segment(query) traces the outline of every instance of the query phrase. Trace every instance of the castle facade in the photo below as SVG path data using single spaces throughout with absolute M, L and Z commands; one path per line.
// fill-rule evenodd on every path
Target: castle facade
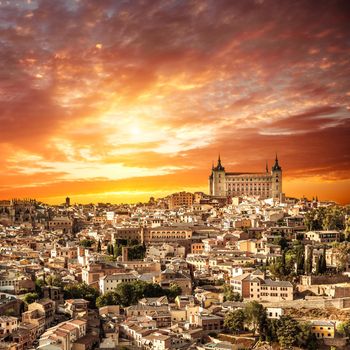
M 250 196 L 258 196 L 262 199 L 270 198 L 279 199 L 282 193 L 282 169 L 278 162 L 277 154 L 276 156 L 275 162 L 270 172 L 267 165 L 265 172 L 226 172 L 224 167 L 222 166 L 220 156 L 219 156 L 216 168 L 213 164 L 211 175 L 209 177 L 209 194 L 213 196 L 224 197 L 232 197 L 245 195 Z

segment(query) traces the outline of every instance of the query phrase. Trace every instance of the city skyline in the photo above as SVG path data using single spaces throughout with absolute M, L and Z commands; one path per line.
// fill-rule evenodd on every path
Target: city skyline
M 283 169 L 283 192 L 292 197 L 313 196 L 346 204 L 350 202 L 350 80 L 350 6 L 344 1 L 295 1 L 154 1 L 150 2 L 88 1 L 21 1 L 0 1 L 0 42 L 3 47 L 0 53 L 0 147 L 1 154 L 0 199 L 31 197 L 50 203 L 59 204 L 68 195 L 76 202 L 138 202 L 180 191 L 208 191 L 208 176 L 212 163 L 220 153 L 224 166 L 231 171 L 264 171 L 266 160 L 272 166 L 276 151 Z

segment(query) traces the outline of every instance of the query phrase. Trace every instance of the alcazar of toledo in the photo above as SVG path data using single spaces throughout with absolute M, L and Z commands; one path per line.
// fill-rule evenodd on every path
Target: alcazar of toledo
M 226 172 L 224 167 L 221 163 L 220 155 L 216 168 L 213 164 L 211 175 L 209 177 L 209 192 L 211 196 L 226 197 L 230 197 L 246 195 L 249 196 L 258 196 L 262 199 L 272 198 L 275 199 L 280 199 L 282 194 L 282 169 L 278 162 L 277 154 L 276 157 L 275 162 L 270 172 L 267 165 L 265 172 Z

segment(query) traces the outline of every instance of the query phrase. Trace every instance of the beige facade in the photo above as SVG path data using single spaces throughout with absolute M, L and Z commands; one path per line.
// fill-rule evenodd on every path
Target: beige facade
M 192 239 L 192 229 L 179 227 L 160 227 L 154 228 L 145 229 L 144 236 L 144 243 L 161 242 L 165 242 L 183 240 L 188 240 Z
M 209 192 L 211 196 L 226 197 L 233 197 L 245 195 L 254 196 L 258 196 L 261 198 L 270 198 L 279 199 L 282 192 L 282 169 L 279 164 L 276 155 L 275 163 L 269 173 L 267 166 L 265 172 L 258 173 L 240 172 L 226 172 L 224 167 L 222 166 L 220 157 L 219 157 L 217 166 L 212 168 L 212 172 L 209 178 Z
M 12 333 L 13 331 L 17 330 L 18 326 L 18 320 L 16 317 L 6 316 L 0 316 L 0 337 L 5 336 Z
M 186 192 L 178 192 L 180 193 L 175 193 L 169 196 L 168 199 L 168 203 L 169 209 L 175 209 L 181 207 L 188 207 L 192 205 L 194 200 L 194 196 L 192 193 Z
M 307 238 L 309 240 L 320 243 L 328 243 L 335 242 L 339 240 L 339 232 L 337 231 L 310 231 L 305 233 L 305 238 Z
M 117 286 L 121 283 L 127 282 L 131 282 L 137 280 L 137 276 L 133 274 L 127 273 L 115 273 L 115 274 L 103 276 L 104 277 L 100 277 L 99 284 L 99 288 L 101 293 L 103 294 L 107 292 L 114 291 Z

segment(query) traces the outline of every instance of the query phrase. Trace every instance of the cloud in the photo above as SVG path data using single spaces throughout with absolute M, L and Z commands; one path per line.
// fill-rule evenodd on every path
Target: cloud
M 19 0 L 0 3 L 0 148 L 4 153 L 2 187 L 12 189 L 2 193 L 19 195 L 27 185 L 33 193 L 45 183 L 49 196 L 59 193 L 58 186 L 70 188 L 70 181 L 80 181 L 78 187 L 83 193 L 91 181 L 106 183 L 103 192 L 111 191 L 116 177 L 148 178 L 154 175 L 171 176 L 180 184 L 185 184 L 181 177 L 186 172 L 188 180 L 194 176 L 204 186 L 212 159 L 220 152 L 229 167 L 257 170 L 278 151 L 287 178 L 318 177 L 328 180 L 349 179 L 349 140 L 350 82 L 349 1 L 320 1 L 316 3 L 301 1 L 246 1 L 236 2 L 227 0 L 189 1 L 79 1 Z M 179 188 L 173 181 L 168 188 Z M 11 192 L 19 184 L 21 189 Z

